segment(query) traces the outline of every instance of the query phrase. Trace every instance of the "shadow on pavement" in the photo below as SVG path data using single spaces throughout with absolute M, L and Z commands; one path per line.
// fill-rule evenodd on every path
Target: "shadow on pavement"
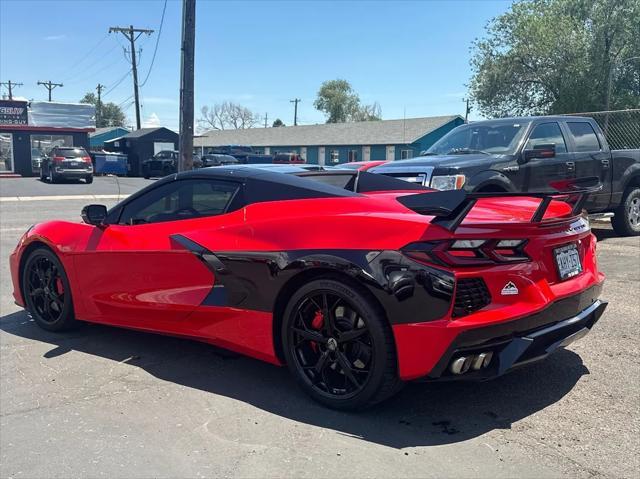
M 609 225 L 603 226 L 599 226 L 601 225 L 595 226 L 592 222 L 591 229 L 592 227 L 592 232 L 596 237 L 599 242 L 611 239 L 620 238 L 620 237 Z
M 155 377 L 181 385 L 245 402 L 263 410 L 292 420 L 329 429 L 370 442 L 396 448 L 449 444 L 473 438 L 495 429 L 509 429 L 513 423 L 533 414 L 562 399 L 588 370 L 579 356 L 569 350 L 562 350 L 546 360 L 489 382 L 479 383 L 410 383 L 394 398 L 369 410 L 358 413 L 337 412 L 319 406 L 298 389 L 287 370 L 254 360 L 223 353 L 204 343 L 92 324 L 70 333 L 52 333 L 40 329 L 23 310 L 0 318 L 0 329 L 11 335 L 51 344 L 53 348 L 44 354 L 44 358 L 53 358 L 74 350 L 141 368 Z

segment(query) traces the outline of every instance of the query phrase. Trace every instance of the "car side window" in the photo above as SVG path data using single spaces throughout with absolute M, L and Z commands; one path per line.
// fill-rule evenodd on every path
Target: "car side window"
M 524 149 L 536 149 L 543 145 L 554 144 L 556 153 L 566 153 L 567 151 L 565 139 L 558 123 L 554 122 L 544 123 L 535 126 Z
M 580 152 L 597 151 L 601 150 L 601 146 L 596 134 L 591 124 L 587 122 L 567 122 L 568 127 L 574 140 L 576 151 Z
M 125 225 L 132 225 L 171 221 L 223 214 L 239 187 L 238 183 L 216 180 L 196 179 L 174 181 L 161 186 L 136 199 L 124 207 L 118 223 Z

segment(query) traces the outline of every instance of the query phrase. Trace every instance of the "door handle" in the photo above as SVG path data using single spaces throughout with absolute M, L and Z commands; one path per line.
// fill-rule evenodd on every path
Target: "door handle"
M 602 158 L 601 163 L 603 169 L 608 169 L 610 165 L 610 160 L 608 159 L 603 159 Z
M 574 173 L 575 171 L 575 162 L 571 162 L 566 162 L 567 171 L 570 173 Z

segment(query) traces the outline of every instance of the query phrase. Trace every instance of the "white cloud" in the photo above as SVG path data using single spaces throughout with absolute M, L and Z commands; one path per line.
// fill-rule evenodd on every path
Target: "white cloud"
M 55 41 L 60 40 L 66 38 L 66 35 L 62 34 L 60 35 L 55 35 L 45 36 L 44 39 L 46 41 Z
M 154 112 L 146 118 L 143 122 L 142 127 L 145 128 L 151 128 L 160 127 L 161 125 L 160 119 L 156 113 Z

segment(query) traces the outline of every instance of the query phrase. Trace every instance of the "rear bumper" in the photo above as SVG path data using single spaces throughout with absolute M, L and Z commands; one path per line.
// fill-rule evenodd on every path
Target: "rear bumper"
M 58 177 L 69 178 L 82 178 L 93 175 L 93 168 L 89 169 L 56 169 L 52 172 Z
M 501 334 L 505 330 L 499 326 L 481 328 L 459 335 L 429 374 L 423 380 L 431 381 L 438 380 L 485 380 L 497 377 L 517 367 L 544 359 L 552 353 L 585 336 L 600 318 L 607 306 L 607 301 L 597 300 L 589 306 L 573 316 L 542 327 L 536 327 L 523 331 L 518 331 L 520 326 L 524 326 L 536 318 L 528 317 L 517 321 L 514 332 L 505 336 Z M 460 357 L 472 357 L 482 353 L 492 353 L 492 358 L 486 366 L 476 370 L 470 368 L 468 372 L 461 374 L 453 374 L 450 370 L 451 363 Z
M 585 327 L 589 330 L 600 317 L 607 303 L 599 299 L 603 285 L 602 280 L 576 293 L 549 302 L 543 307 L 529 308 L 528 312 L 523 311 L 527 303 L 520 308 L 521 315 L 510 314 L 513 310 L 504 307 L 483 313 L 479 312 L 456 320 L 445 319 L 421 323 L 392 325 L 397 350 L 399 375 L 403 380 L 486 379 L 499 375 L 527 360 L 541 359 L 560 346 L 565 339 Z M 462 356 L 482 353 L 489 351 L 495 355 L 488 367 L 460 375 L 454 375 L 449 370 L 452 360 Z M 500 356 L 507 347 L 514 357 Z M 538 334 L 542 330 L 550 334 Z

